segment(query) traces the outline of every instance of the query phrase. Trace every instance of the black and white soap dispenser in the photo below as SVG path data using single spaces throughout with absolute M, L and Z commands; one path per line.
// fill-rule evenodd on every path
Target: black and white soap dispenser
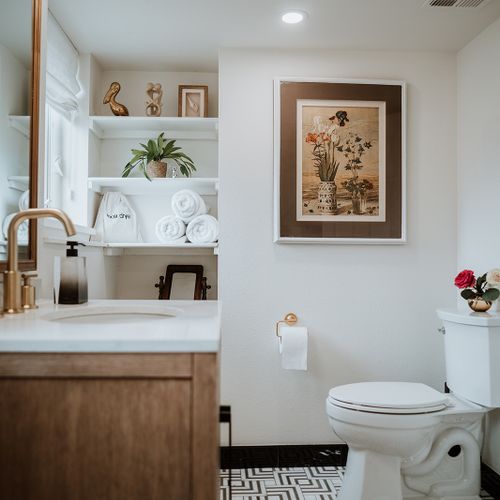
M 78 255 L 78 245 L 84 245 L 74 241 L 67 241 L 66 257 L 61 257 L 60 262 L 60 275 L 58 299 L 58 304 L 82 304 L 88 302 L 88 289 L 86 267 L 86 258 Z

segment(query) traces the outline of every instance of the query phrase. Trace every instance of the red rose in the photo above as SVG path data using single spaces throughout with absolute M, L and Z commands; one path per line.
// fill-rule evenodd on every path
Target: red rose
M 472 287 L 475 283 L 476 279 L 472 270 L 463 270 L 456 276 L 454 282 L 455 286 L 456 286 L 461 289 Z

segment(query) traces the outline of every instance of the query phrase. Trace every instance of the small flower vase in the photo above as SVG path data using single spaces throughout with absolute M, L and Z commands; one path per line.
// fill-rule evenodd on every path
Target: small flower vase
M 353 194 L 352 197 L 352 210 L 353 214 L 357 215 L 361 215 L 365 213 L 366 212 L 367 204 L 367 195 L 358 193 L 359 194 Z
M 318 209 L 320 213 L 325 214 L 335 214 L 337 209 L 336 195 L 337 187 L 334 181 L 320 181 L 318 192 Z
M 481 297 L 476 297 L 476 298 L 468 300 L 468 304 L 471 309 L 476 312 L 484 312 L 488 311 L 491 307 L 493 302 L 485 300 Z
M 170 178 L 176 178 L 180 177 L 180 174 L 178 165 L 175 163 L 169 163 L 167 173 L 167 177 Z

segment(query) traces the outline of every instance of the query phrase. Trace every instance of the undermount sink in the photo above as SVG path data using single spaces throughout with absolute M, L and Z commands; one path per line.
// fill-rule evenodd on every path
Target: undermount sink
M 44 315 L 42 319 L 53 322 L 77 324 L 102 324 L 139 323 L 154 322 L 174 317 L 181 313 L 180 309 L 157 306 L 128 306 L 85 306 L 65 307 L 51 313 Z

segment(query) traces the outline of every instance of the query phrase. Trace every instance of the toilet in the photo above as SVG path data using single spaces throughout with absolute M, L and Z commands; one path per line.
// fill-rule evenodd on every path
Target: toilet
M 493 361 L 500 359 L 500 318 L 499 314 L 477 313 L 455 310 L 441 310 L 437 313 L 443 323 L 447 384 L 451 393 L 442 393 L 422 383 L 408 382 L 366 382 L 349 384 L 335 387 L 330 390 L 326 402 L 328 419 L 334 431 L 349 447 L 345 476 L 338 500 L 399 500 L 404 498 L 442 500 L 480 500 L 480 454 L 483 436 L 484 416 L 490 409 L 500 407 L 500 366 Z

